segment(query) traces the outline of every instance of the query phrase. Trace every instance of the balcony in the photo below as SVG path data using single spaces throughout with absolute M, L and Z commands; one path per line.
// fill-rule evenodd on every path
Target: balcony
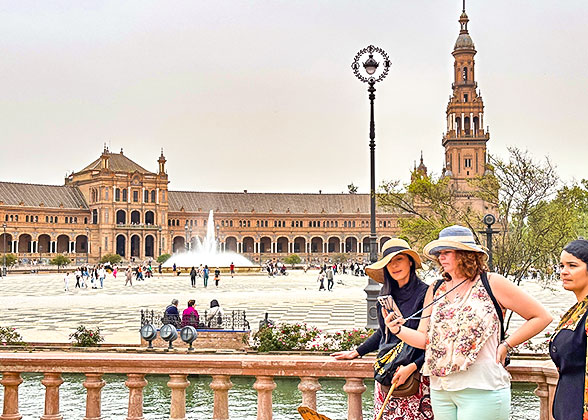
M 116 224 L 115 227 L 116 229 L 135 230 L 151 230 L 155 231 L 159 230 L 160 226 L 159 225 L 147 224 L 132 223 L 130 224 Z
M 367 358 L 350 361 L 339 361 L 323 356 L 238 354 L 197 354 L 149 352 L 138 353 L 26 352 L 0 352 L 0 367 L 4 389 L 3 413 L 0 419 L 20 419 L 18 387 L 22 382 L 21 373 L 31 372 L 44 374 L 41 384 L 45 387 L 44 413 L 40 420 L 60 420 L 59 408 L 61 373 L 80 373 L 86 375 L 83 385 L 86 390 L 86 420 L 101 419 L 101 391 L 105 384 L 103 374 L 114 373 L 127 375 L 128 401 L 127 420 L 143 420 L 143 391 L 147 383 L 144 377 L 148 374 L 170 375 L 167 385 L 170 390 L 170 420 L 186 419 L 186 389 L 189 385 L 188 375 L 203 375 L 211 377 L 210 388 L 214 391 L 213 420 L 229 420 L 229 391 L 232 387 L 231 376 L 247 376 L 256 378 L 252 392 L 257 392 L 257 420 L 272 420 L 272 393 L 276 386 L 275 377 L 296 377 L 300 379 L 298 387 L 302 394 L 300 404 L 316 409 L 316 394 L 321 388 L 319 378 L 337 378 L 344 379 L 343 391 L 347 394 L 347 419 L 352 420 L 363 420 L 361 399 L 365 390 L 364 379 L 373 379 L 373 359 Z M 509 369 L 514 382 L 529 382 L 537 384 L 536 394 L 540 400 L 539 420 L 550 420 L 551 407 L 558 375 L 552 363 L 544 360 L 514 360 Z

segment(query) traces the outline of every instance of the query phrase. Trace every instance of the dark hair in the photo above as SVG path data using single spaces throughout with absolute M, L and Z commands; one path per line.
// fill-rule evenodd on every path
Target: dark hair
M 460 250 L 455 250 L 457 268 L 461 274 L 465 276 L 468 279 L 473 280 L 484 271 L 489 271 L 486 261 L 487 261 L 487 257 L 485 253 Z M 450 277 L 448 273 L 444 273 L 441 265 L 441 272 L 444 277 Z
M 193 306 L 195 304 L 195 300 L 194 299 L 190 299 L 188 302 L 187 306 L 188 304 L 188 308 L 189 307 Z
M 391 294 L 391 285 L 392 281 L 397 281 L 389 274 L 388 270 L 386 265 L 383 269 L 385 281 L 380 291 L 380 295 L 387 295 Z M 416 265 L 414 259 L 410 255 L 403 253 L 403 255 L 406 255 L 411 263 L 410 266 L 409 283 L 415 280 L 420 280 L 416 273 Z
M 566 245 L 563 250 L 584 262 L 588 267 L 588 240 L 583 239 L 579 239 L 571 242 Z
M 214 300 L 211 300 L 210 304 L 210 308 L 217 307 L 219 307 L 219 304 L 217 300 L 216 299 L 212 299 Z

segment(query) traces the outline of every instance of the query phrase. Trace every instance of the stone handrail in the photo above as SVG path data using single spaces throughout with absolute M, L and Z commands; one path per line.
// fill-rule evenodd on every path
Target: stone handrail
M 167 385 L 171 390 L 170 420 L 184 420 L 186 416 L 186 389 L 189 384 L 187 378 L 188 374 L 208 375 L 212 377 L 210 385 L 214 392 L 213 420 L 229 420 L 228 401 L 228 391 L 232 387 L 231 376 L 248 376 L 257 377 L 253 387 L 258 392 L 257 420 L 272 420 L 272 392 L 276 386 L 273 377 L 300 377 L 298 388 L 302 394 L 301 404 L 316 409 L 316 392 L 321 389 L 319 378 L 345 378 L 343 389 L 348 395 L 348 420 L 363 420 L 361 400 L 365 388 L 364 379 L 373 378 L 373 359 L 367 358 L 350 361 L 337 361 L 329 357 L 298 355 L 209 354 L 99 353 L 43 352 L 17 352 L 13 353 L 0 353 L 0 369 L 4 391 L 3 411 L 0 420 L 20 420 L 18 401 L 18 387 L 22 382 L 21 373 L 27 372 L 44 373 L 41 383 L 45 386 L 45 408 L 40 420 L 62 420 L 59 410 L 59 387 L 63 382 L 61 373 L 82 373 L 86 376 L 83 386 L 87 389 L 86 412 L 85 420 L 101 420 L 101 390 L 105 383 L 102 378 L 105 373 L 126 374 L 129 392 L 127 420 L 143 420 L 143 390 L 147 383 L 144 377 L 148 374 L 169 375 L 170 379 Z M 550 361 L 513 361 L 509 369 L 515 381 L 538 383 L 535 393 L 540 397 L 540 420 L 549 420 L 557 373 Z

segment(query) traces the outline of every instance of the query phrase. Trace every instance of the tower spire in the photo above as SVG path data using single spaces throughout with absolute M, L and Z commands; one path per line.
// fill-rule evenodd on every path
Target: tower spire
M 466 6 L 465 5 L 466 1 L 464 0 L 463 1 L 463 5 L 462 12 L 465 13 Z

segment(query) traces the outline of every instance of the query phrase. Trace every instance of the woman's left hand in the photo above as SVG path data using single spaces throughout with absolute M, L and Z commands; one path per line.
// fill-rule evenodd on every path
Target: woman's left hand
M 393 312 L 389 312 L 382 308 L 382 314 L 384 318 L 384 321 L 389 330 L 394 334 L 401 326 L 405 324 L 406 320 Z
M 501 364 L 505 367 L 505 361 L 508 354 L 508 352 L 507 348 L 503 344 L 499 344 L 496 353 L 496 362 Z
M 399 386 L 405 383 L 405 382 L 408 378 L 416 369 L 416 364 L 412 363 L 406 366 L 400 366 L 396 371 L 393 377 L 392 382 L 392 383 L 396 382 L 398 387 Z

